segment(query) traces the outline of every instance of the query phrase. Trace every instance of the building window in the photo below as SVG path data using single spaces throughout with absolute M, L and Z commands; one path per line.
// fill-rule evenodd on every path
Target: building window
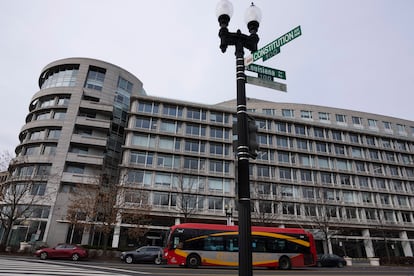
M 159 107 L 158 103 L 146 102 L 141 102 L 141 100 L 138 104 L 138 108 L 137 111 L 140 112 L 152 114 L 158 114 Z
M 378 128 L 377 124 L 377 120 L 372 119 L 368 119 L 368 125 L 370 129 L 376 129 Z
M 375 141 L 375 137 L 370 136 L 366 136 L 366 140 L 367 144 L 371 146 L 375 146 L 376 145 Z
M 131 152 L 130 157 L 130 163 L 133 164 L 138 164 L 147 166 L 148 165 L 152 165 L 153 161 L 153 153 L 143 152 Z
M 314 127 L 314 136 L 318 138 L 325 138 L 325 135 L 324 130 L 325 129 L 321 128 Z
M 262 109 L 263 114 L 268 115 L 270 115 L 275 116 L 276 114 L 276 110 L 274 109 Z
M 46 183 L 34 183 L 31 188 L 31 195 L 35 195 L 42 196 L 45 194 L 46 188 Z
M 294 110 L 292 109 L 282 109 L 282 115 L 283 117 L 292 118 L 294 117 Z
M 61 134 L 61 130 L 59 129 L 50 129 L 48 133 L 48 139 L 59 139 Z
M 267 131 L 271 130 L 271 121 L 265 120 L 256 119 L 256 124 L 258 128 L 258 129 L 267 130 Z
M 210 154 L 219 155 L 223 155 L 228 156 L 229 154 L 229 147 L 226 145 L 225 145 L 218 143 L 210 142 Z
M 332 174 L 330 173 L 321 172 L 320 174 L 321 180 L 322 183 L 327 184 L 331 184 L 332 182 Z
M 312 111 L 305 110 L 301 110 L 301 118 L 306 119 L 312 119 Z
M 65 172 L 77 174 L 83 174 L 84 172 L 85 166 L 83 165 L 76 165 L 72 164 L 74 165 L 67 165 Z
M 289 146 L 288 142 L 288 138 L 287 137 L 277 136 L 277 146 L 285 148 L 288 148 Z
M 187 119 L 197 120 L 206 121 L 206 111 L 199 109 L 197 109 L 187 108 Z
M 155 146 L 155 137 L 154 135 L 146 134 L 133 134 L 131 141 L 131 144 L 135 146 L 139 146 L 146 147 L 154 148 Z
M 383 121 L 383 125 L 385 130 L 388 132 L 392 132 L 392 126 L 391 122 Z
M 305 182 L 312 182 L 312 172 L 309 170 L 301 170 L 300 175 L 301 173 L 301 180 Z M 311 187 L 310 190 L 311 188 L 313 192 L 313 190 Z
M 328 158 L 322 157 L 319 156 L 318 159 L 319 168 L 328 169 L 330 168 L 330 163 Z
M 206 136 L 206 127 L 204 126 L 193 124 L 187 124 L 186 127 L 186 134 L 194 136 L 202 136 L 202 137 Z
M 343 156 L 345 155 L 345 147 L 344 145 L 340 145 L 336 144 L 334 145 L 335 153 L 336 155 Z
M 262 178 L 270 178 L 271 176 L 271 168 L 268 166 L 262 165 L 258 165 L 257 168 L 257 177 Z
M 330 119 L 330 114 L 325 112 L 318 112 L 318 116 L 320 121 L 329 121 Z
M 223 210 L 223 198 L 221 197 L 209 197 L 208 200 L 208 206 L 209 210 L 213 210 L 222 212 Z
M 133 184 L 137 185 L 135 183 L 146 186 L 150 186 L 151 185 L 152 173 L 147 171 L 133 170 L 129 170 L 127 173 L 127 175 L 126 180 L 128 184 Z
M 79 68 L 79 64 L 66 64 L 64 65 L 60 65 L 49 69 L 42 74 L 40 80 L 41 85 L 41 89 L 51 88 L 52 87 L 75 86 L 77 78 Z
M 406 130 L 406 126 L 401 124 L 397 124 L 396 127 L 397 125 L 397 130 L 399 134 L 404 135 L 408 134 L 407 133 Z
M 176 138 L 162 137 L 160 137 L 159 142 L 159 147 L 160 149 L 171 150 L 180 150 L 180 139 Z
M 222 128 L 210 127 L 210 137 L 212 138 L 224 140 L 228 140 L 229 138 L 229 130 Z
M 205 160 L 196 158 L 186 157 L 184 159 L 184 167 L 185 169 L 194 170 L 204 170 L 205 168 Z
M 140 117 L 136 117 L 135 120 L 135 126 L 136 128 L 145 129 L 156 129 L 156 121 L 152 121 L 154 120 L 152 118 Z
M 229 119 L 229 115 L 224 113 L 211 112 L 210 115 L 210 122 L 220 123 L 224 124 L 227 124 Z
M 281 163 L 285 163 L 289 164 L 290 162 L 290 157 L 289 159 L 290 154 L 287 152 L 283 152 L 279 151 L 278 154 L 278 161 Z
M 174 169 L 179 169 L 181 165 L 181 161 L 179 156 L 170 155 L 164 154 L 159 154 L 157 157 L 157 166 L 163 168 L 167 168 L 171 169 L 176 168 Z
M 164 207 L 168 207 L 169 205 L 169 193 L 165 192 L 154 192 L 153 197 L 153 205 L 155 206 Z
M 342 141 L 342 132 L 340 131 L 334 131 L 333 129 L 332 134 L 332 139 L 339 141 Z
M 210 160 L 209 163 L 209 171 L 214 173 L 227 174 L 229 173 L 230 165 L 230 163 L 226 161 Z
M 163 121 L 165 120 L 161 121 L 160 130 L 160 131 L 165 132 L 171 133 L 175 134 L 180 132 L 181 127 L 181 123 L 172 121 Z
M 352 147 L 351 152 L 351 156 L 355 158 L 361 158 L 363 157 L 362 153 L 362 149 L 357 147 Z
M 346 123 L 346 116 L 341 114 L 336 114 L 336 121 L 339 123 Z
M 357 171 L 360 172 L 366 172 L 365 165 L 363 162 L 355 162 L 355 166 Z
M 352 116 L 352 122 L 354 126 L 362 126 L 362 118 L 360 117 Z
M 303 139 L 296 139 L 297 147 L 299 149 L 304 150 L 308 150 L 308 141 Z M 286 148 L 287 146 L 287 137 L 286 139 Z
M 163 110 L 163 115 L 165 115 L 175 117 L 182 117 L 182 114 L 183 108 L 178 106 L 172 105 L 164 105 Z
M 103 86 L 106 70 L 102 68 L 91 66 L 90 65 L 86 80 L 85 87 L 87 88 L 96 90 L 101 91 Z
M 327 153 L 327 147 L 326 143 L 316 142 L 316 151 L 319 153 Z
M 360 143 L 359 135 L 355 133 L 349 133 L 349 138 L 351 143 Z
M 306 129 L 304 125 L 295 125 L 295 133 L 298 135 L 306 135 Z
M 196 140 L 186 140 L 185 143 L 185 151 L 199 153 L 205 153 L 205 142 L 200 141 Z
M 290 168 L 279 168 L 279 176 L 281 180 L 290 181 L 292 180 L 292 173 Z

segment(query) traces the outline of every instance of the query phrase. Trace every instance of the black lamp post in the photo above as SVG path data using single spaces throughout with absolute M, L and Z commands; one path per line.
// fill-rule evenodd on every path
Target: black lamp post
M 248 120 L 246 104 L 245 85 L 246 80 L 244 62 L 244 47 L 252 52 L 256 51 L 259 38 L 257 32 L 259 25 L 261 14 L 260 10 L 252 3 L 246 12 L 245 19 L 250 35 L 245 35 L 239 30 L 235 33 L 229 32 L 227 27 L 231 17 L 233 10 L 232 4 L 227 0 L 222 0 L 217 4 L 216 13 L 220 26 L 219 36 L 221 40 L 220 45 L 220 50 L 224 53 L 229 45 L 235 45 L 236 65 L 237 93 L 237 124 L 238 136 L 237 155 L 238 169 L 237 173 L 238 177 L 237 181 L 238 187 L 239 235 L 239 276 L 252 276 L 252 270 L 251 213 L 250 199 L 249 174 L 249 152 L 248 129 Z

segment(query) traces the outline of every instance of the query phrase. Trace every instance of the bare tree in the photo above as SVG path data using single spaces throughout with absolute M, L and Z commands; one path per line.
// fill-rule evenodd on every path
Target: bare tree
M 332 250 L 331 240 L 333 236 L 337 235 L 340 231 L 335 226 L 338 222 L 337 210 L 336 205 L 329 205 L 329 200 L 335 200 L 334 195 L 330 195 L 330 190 L 322 188 L 318 191 L 317 195 L 318 199 L 317 203 L 313 205 L 314 208 L 305 210 L 305 215 L 310 218 L 311 222 L 311 227 L 313 227 L 314 231 L 321 235 L 324 242 L 323 245 L 324 253 L 333 253 Z
M 20 224 L 25 221 L 42 208 L 53 193 L 51 191 L 44 196 L 44 192 L 46 189 L 46 182 L 53 177 L 50 174 L 50 167 L 44 166 L 23 166 L 19 165 L 19 169 L 17 170 L 13 163 L 10 163 L 9 170 L 9 176 L 7 180 L 0 184 L 0 222 L 4 231 L 0 241 L 0 247 L 4 248 L 8 245 L 13 225 Z M 35 170 L 35 175 L 32 174 Z
M 0 155 L 0 172 L 5 171 L 8 169 L 11 159 L 12 161 L 13 156 L 10 152 L 6 151 L 3 151 Z
M 176 174 L 173 185 L 173 189 L 177 192 L 176 206 L 180 213 L 183 217 L 184 222 L 186 222 L 196 213 L 198 209 L 198 205 L 200 198 L 194 193 L 198 190 L 199 186 L 198 178 L 194 176 L 189 176 L 185 174 L 181 172 Z
M 252 212 L 252 221 L 261 226 L 270 226 L 274 225 L 279 217 L 279 215 L 276 208 L 271 208 L 274 203 L 274 199 L 273 201 L 270 196 L 271 192 L 270 190 L 271 184 L 269 183 L 256 183 L 253 188 L 253 194 L 255 201 L 253 201 Z

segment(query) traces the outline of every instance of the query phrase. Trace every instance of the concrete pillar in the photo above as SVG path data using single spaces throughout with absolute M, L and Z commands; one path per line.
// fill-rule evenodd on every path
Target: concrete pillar
M 407 235 L 406 231 L 403 231 L 399 233 L 399 234 L 400 239 L 402 239 L 401 244 L 404 252 L 404 256 L 409 257 L 413 257 L 413 252 L 410 243 L 408 239 L 408 235 Z
M 367 257 L 367 258 L 371 258 L 375 256 L 374 248 L 373 245 L 372 241 L 370 237 L 370 234 L 369 229 L 366 229 L 362 230 L 362 235 L 364 244 Z
M 119 244 L 120 236 L 120 231 L 121 227 L 120 224 L 116 224 L 114 228 L 114 231 L 112 243 L 112 248 L 118 248 Z
M 90 228 L 91 227 L 84 227 L 84 231 L 83 231 L 81 244 L 87 244 L 89 245 Z
M 118 248 L 119 244 L 120 236 L 121 224 L 122 218 L 122 214 L 119 212 L 117 213 L 116 224 L 114 228 L 114 231 L 112 243 L 112 248 Z
M 175 225 L 181 224 L 180 223 L 180 218 L 175 218 Z

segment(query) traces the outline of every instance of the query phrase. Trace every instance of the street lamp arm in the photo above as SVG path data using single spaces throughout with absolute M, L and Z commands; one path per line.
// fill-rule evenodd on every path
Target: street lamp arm
M 228 27 L 221 27 L 219 32 L 219 36 L 221 40 L 220 47 L 220 48 L 223 53 L 226 52 L 227 47 L 232 45 L 236 46 L 236 51 L 241 48 L 245 48 L 253 52 L 257 51 L 257 45 L 259 41 L 259 37 L 256 33 L 252 33 L 249 35 L 244 34 L 239 30 L 236 31 L 238 32 L 229 32 L 227 28 Z

